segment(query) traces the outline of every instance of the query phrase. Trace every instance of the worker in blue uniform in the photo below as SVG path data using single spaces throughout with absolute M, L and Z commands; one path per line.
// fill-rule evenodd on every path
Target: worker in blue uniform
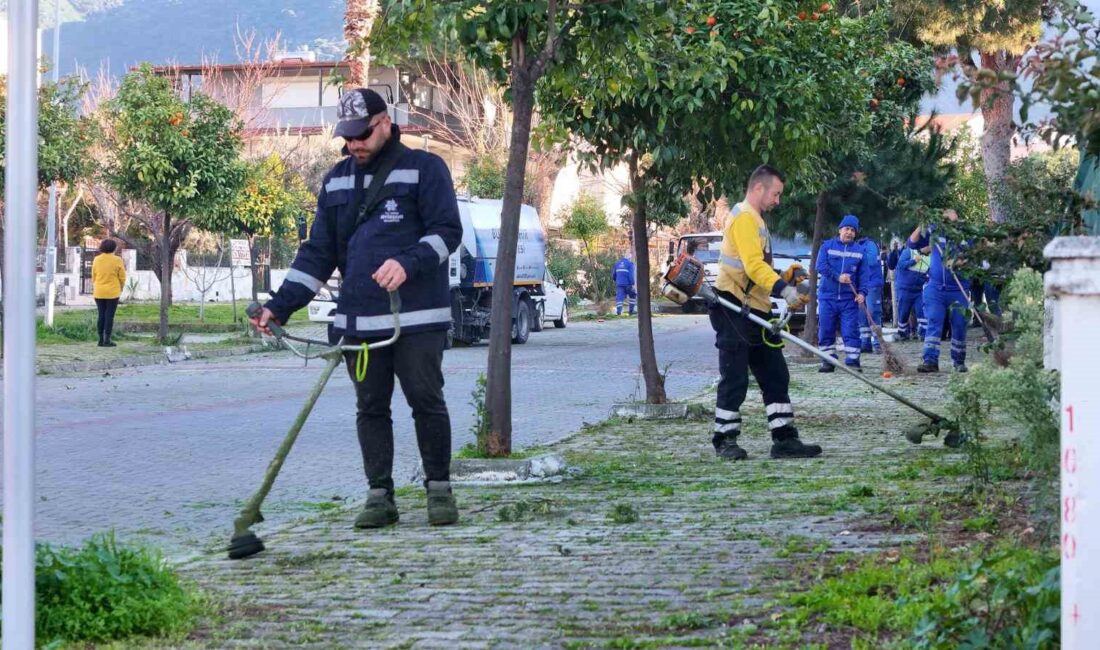
M 882 346 L 867 317 L 867 311 L 870 311 L 876 325 L 881 329 L 882 321 L 882 305 L 883 289 L 885 284 L 881 261 L 878 247 L 870 237 L 857 238 L 857 243 L 863 247 L 864 253 L 863 265 L 866 275 L 866 281 L 863 287 L 866 291 L 866 308 L 859 306 L 858 317 L 861 346 L 861 352 L 866 353 L 870 352 L 879 353 Z
M 966 372 L 966 330 L 969 306 L 969 281 L 954 270 L 963 252 L 967 247 L 967 242 L 951 242 L 933 226 L 926 228 L 919 225 L 909 237 L 908 248 L 925 251 L 930 255 L 928 280 L 924 286 L 922 297 L 927 324 L 924 340 L 923 359 L 918 369 L 921 374 L 938 372 L 941 339 L 945 321 L 949 321 L 951 330 L 950 355 L 956 372 Z M 945 219 L 952 222 L 958 219 L 957 211 L 944 210 Z
M 858 325 L 858 313 L 867 296 L 865 286 L 867 282 L 864 248 L 855 241 L 859 228 L 859 219 L 854 215 L 847 215 L 840 222 L 838 236 L 823 243 L 818 253 L 815 266 L 818 276 L 818 301 L 819 321 L 818 340 L 820 348 L 838 359 L 837 348 L 843 347 L 846 366 L 860 368 L 860 341 Z M 830 363 L 823 363 L 819 372 L 831 372 L 835 369 Z M 835 344 L 838 326 L 841 332 L 842 344 Z
M 629 315 L 634 315 L 637 296 L 636 288 L 636 271 L 635 266 L 631 259 L 630 252 L 626 251 L 621 259 L 614 264 L 612 271 L 612 276 L 616 289 L 616 315 L 622 315 L 624 298 L 628 305 Z
M 895 287 L 898 298 L 897 319 L 899 340 L 905 341 L 914 337 L 924 340 L 927 321 L 924 313 L 922 292 L 928 276 L 928 258 L 917 250 L 906 247 L 900 254 L 895 271 Z M 915 333 L 910 328 L 910 316 L 915 316 L 917 325 Z

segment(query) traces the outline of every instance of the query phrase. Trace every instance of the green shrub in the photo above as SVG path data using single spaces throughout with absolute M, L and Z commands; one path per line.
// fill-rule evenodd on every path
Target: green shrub
M 1026 549 L 1009 549 L 976 561 L 943 592 L 944 598 L 932 599 L 913 633 L 911 640 L 915 649 L 966 648 L 1021 648 L 1034 649 L 1059 647 L 1060 617 L 1060 569 L 1057 554 L 1052 552 L 1037 552 Z
M 967 446 L 973 473 L 982 481 L 990 481 L 990 467 L 981 444 L 992 413 L 995 409 L 1024 426 L 1025 436 L 1021 442 L 1025 453 L 1019 456 L 1030 470 L 1047 475 L 1056 470 L 1059 440 L 1059 424 L 1057 412 L 1053 406 L 1058 400 L 1058 375 L 1043 368 L 1042 328 L 1044 320 L 1042 275 L 1033 270 L 1025 268 L 1016 272 L 1005 293 L 1011 333 L 1001 338 L 1013 343 L 1012 355 L 1006 368 L 986 363 L 976 365 L 969 374 L 953 376 L 949 385 L 951 415 L 959 424 Z
M 504 194 L 506 167 L 505 162 L 497 156 L 489 153 L 485 153 L 474 157 L 468 163 L 465 173 L 460 180 L 460 185 L 469 195 L 481 198 L 502 199 Z
M 571 305 L 575 305 L 580 297 L 581 286 L 578 275 L 583 263 L 583 258 L 564 242 L 554 241 L 549 243 L 547 250 L 547 265 L 551 273 L 558 282 L 560 287 L 567 292 Z
M 112 534 L 96 535 L 79 548 L 38 545 L 36 556 L 37 621 L 36 634 L 41 642 L 66 641 L 99 642 L 138 636 L 163 636 L 181 633 L 189 629 L 198 610 L 196 598 L 181 585 L 175 573 L 158 553 L 149 549 L 118 544 Z

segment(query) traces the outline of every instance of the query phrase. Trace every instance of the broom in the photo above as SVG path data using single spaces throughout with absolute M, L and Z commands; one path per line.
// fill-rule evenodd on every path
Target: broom
M 881 328 L 875 321 L 871 311 L 865 300 L 862 304 L 862 306 L 870 327 L 879 341 L 884 357 L 884 369 L 897 374 L 905 372 L 905 365 L 899 356 L 894 352 L 885 339 Z

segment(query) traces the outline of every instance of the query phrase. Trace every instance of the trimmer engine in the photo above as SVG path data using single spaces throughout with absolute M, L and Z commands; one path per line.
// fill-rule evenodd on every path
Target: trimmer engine
M 665 281 L 661 288 L 662 294 L 674 302 L 681 305 L 685 304 L 693 297 L 699 294 L 705 283 L 705 272 L 703 264 L 696 258 L 685 252 L 679 255 L 664 276 Z

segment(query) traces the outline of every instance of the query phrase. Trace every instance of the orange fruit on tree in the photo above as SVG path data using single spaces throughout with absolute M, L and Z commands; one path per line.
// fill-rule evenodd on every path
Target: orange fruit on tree
M 685 32 L 688 34 L 694 34 L 696 30 L 694 26 L 689 26 L 685 28 Z
M 713 27 L 717 24 L 717 20 L 715 16 L 711 15 L 713 16 L 709 16 L 706 20 L 706 23 L 708 27 Z
M 805 21 L 807 17 L 807 15 L 805 11 L 801 11 L 798 15 L 798 19 L 801 21 Z
M 899 87 L 904 87 L 907 83 L 905 78 L 903 77 L 899 77 L 896 82 Z
M 814 21 L 818 21 L 821 17 L 819 13 L 815 12 L 811 15 L 811 20 Z
M 820 13 L 825 13 L 831 10 L 831 5 L 827 3 L 823 3 L 819 8 Z

